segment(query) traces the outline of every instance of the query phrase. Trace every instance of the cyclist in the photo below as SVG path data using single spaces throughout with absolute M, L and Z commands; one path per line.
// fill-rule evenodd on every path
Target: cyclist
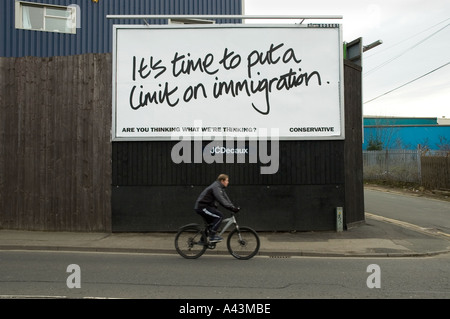
M 210 225 L 210 242 L 217 242 L 222 240 L 223 238 L 216 235 L 216 233 L 223 219 L 223 215 L 217 208 L 216 202 L 218 202 L 224 207 L 236 213 L 241 210 L 233 204 L 226 193 L 225 190 L 229 183 L 229 177 L 225 174 L 220 174 L 216 181 L 202 191 L 195 204 L 194 210 L 206 220 Z

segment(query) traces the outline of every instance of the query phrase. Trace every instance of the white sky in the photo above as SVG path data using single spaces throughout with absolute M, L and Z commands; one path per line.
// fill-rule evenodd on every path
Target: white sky
M 349 42 L 362 36 L 364 46 L 378 40 L 382 40 L 384 44 L 363 53 L 363 113 L 367 116 L 443 117 L 450 118 L 450 0 L 371 0 L 317 0 L 313 1 L 291 0 L 244 0 L 245 15 L 343 15 L 343 20 L 313 21 L 309 22 L 323 22 L 340 23 L 343 27 L 343 40 Z M 386 93 L 422 76 L 423 77 L 390 93 Z M 300 23 L 292 20 L 283 23 Z M 263 21 L 263 23 L 280 23 L 280 21 L 275 22 Z M 437 70 L 424 77 L 425 73 Z

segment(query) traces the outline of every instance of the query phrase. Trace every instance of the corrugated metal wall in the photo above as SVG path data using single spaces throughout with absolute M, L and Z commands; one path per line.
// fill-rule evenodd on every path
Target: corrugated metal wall
M 89 53 L 112 53 L 112 24 L 143 24 L 143 20 L 117 20 L 105 19 L 108 14 L 120 15 L 139 14 L 187 14 L 191 15 L 198 14 L 242 14 L 242 0 L 99 0 L 98 4 L 89 0 L 26 0 L 30 2 L 65 6 L 78 5 L 81 12 L 81 23 L 76 35 L 37 31 L 15 29 L 15 0 L 1 0 L 0 5 L 0 57 L 15 57 L 32 56 L 43 57 L 73 55 Z M 168 22 L 163 20 L 149 20 L 148 23 L 163 24 Z M 236 22 L 232 20 L 218 20 L 217 23 Z
M 379 140 L 382 144 L 383 149 L 400 149 L 415 150 L 419 147 L 423 148 L 427 148 L 431 150 L 438 150 L 444 146 L 442 138 L 450 137 L 450 126 L 446 125 L 413 125 L 409 126 L 395 125 L 389 126 L 376 126 L 364 127 L 364 140 L 363 149 L 366 150 L 369 145 L 369 141 L 375 141 Z

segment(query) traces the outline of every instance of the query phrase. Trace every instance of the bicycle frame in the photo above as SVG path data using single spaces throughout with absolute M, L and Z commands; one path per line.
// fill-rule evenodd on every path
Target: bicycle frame
M 238 227 L 237 222 L 235 217 L 234 215 L 230 217 L 222 220 L 222 224 L 225 223 L 226 223 L 222 230 L 220 231 L 219 236 L 221 236 L 233 223 L 237 229 Z

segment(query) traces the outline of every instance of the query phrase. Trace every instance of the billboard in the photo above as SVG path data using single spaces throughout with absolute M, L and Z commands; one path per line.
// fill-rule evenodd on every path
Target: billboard
M 311 25 L 212 25 L 114 26 L 113 69 L 113 140 L 170 140 L 176 137 L 193 137 L 201 139 L 257 138 L 275 129 L 281 140 L 344 139 L 343 66 L 341 28 L 339 24 L 315 24 Z

